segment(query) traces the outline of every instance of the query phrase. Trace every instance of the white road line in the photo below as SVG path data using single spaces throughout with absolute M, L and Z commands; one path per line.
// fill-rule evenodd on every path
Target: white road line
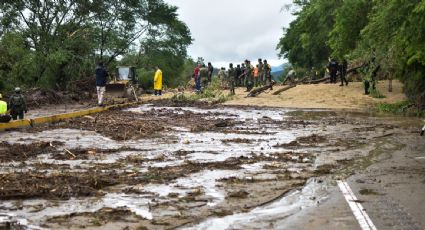
M 343 181 L 337 181 L 339 187 L 346 200 L 350 207 L 362 230 L 377 230 L 377 229 L 368 215 L 365 211 L 361 204 L 358 202 L 356 197 L 349 186 L 347 182 Z

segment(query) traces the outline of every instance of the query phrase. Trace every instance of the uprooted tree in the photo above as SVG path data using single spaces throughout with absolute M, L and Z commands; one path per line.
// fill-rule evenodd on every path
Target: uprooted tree
M 30 86 L 41 86 L 65 88 L 69 82 L 80 77 L 92 75 L 95 62 L 101 60 L 107 64 L 114 65 L 117 57 L 124 57 L 130 51 L 136 50 L 144 44 L 140 41 L 146 41 L 155 36 L 157 42 L 168 42 L 171 50 L 179 54 L 178 58 L 185 59 L 187 46 L 192 42 L 189 30 L 186 25 L 177 18 L 177 7 L 171 6 L 161 0 L 94 0 L 90 1 L 82 0 L 3 0 L 0 6 L 1 23 L 0 46 L 0 89 L 21 83 Z M 159 36 L 162 32 L 163 36 Z

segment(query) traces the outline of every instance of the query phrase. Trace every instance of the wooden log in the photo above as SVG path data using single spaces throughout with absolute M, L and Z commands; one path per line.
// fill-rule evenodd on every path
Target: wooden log
M 328 80 L 330 80 L 330 77 L 325 77 L 323 78 L 311 81 L 309 81 L 309 84 L 316 84 L 327 81 Z
M 272 88 L 272 87 L 275 83 L 276 82 L 272 81 L 272 84 L 264 86 L 257 88 L 254 89 L 250 91 L 246 97 L 255 97 L 260 94 L 266 91 L 267 89 Z
M 278 95 L 283 92 L 292 88 L 296 87 L 295 83 L 294 85 L 290 85 L 278 90 L 273 93 L 273 95 Z

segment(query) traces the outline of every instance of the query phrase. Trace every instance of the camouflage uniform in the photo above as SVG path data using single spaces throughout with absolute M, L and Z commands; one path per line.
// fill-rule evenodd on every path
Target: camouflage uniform
M 208 69 L 204 66 L 200 68 L 200 72 L 199 75 L 200 73 L 201 86 L 202 88 L 206 88 L 208 85 Z
M 221 83 L 221 86 L 222 88 L 226 88 L 227 86 L 227 79 L 226 72 L 224 68 L 222 68 L 218 73 L 218 77 Z
M 261 85 L 264 85 L 265 83 L 265 79 L 263 67 L 264 66 L 261 59 L 260 58 L 258 65 L 258 78 Z
M 245 75 L 245 85 L 247 89 L 247 92 L 251 91 L 251 90 L 253 87 L 253 70 L 253 66 L 249 63 L 251 62 L 247 62 L 246 64 Z
M 228 74 L 227 73 L 229 86 L 230 90 L 230 94 L 233 95 L 235 95 L 235 83 L 237 79 L 238 76 L 237 75 L 236 69 L 233 68 L 233 65 L 229 65 Z
M 271 69 L 270 65 L 266 62 L 265 61 L 263 66 L 264 72 L 264 78 L 266 82 L 265 84 L 268 85 L 270 85 L 272 90 L 271 82 L 272 78 L 271 80 Z

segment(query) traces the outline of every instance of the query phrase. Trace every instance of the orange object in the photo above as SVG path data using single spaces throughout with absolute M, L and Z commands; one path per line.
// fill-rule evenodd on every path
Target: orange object
M 254 77 L 257 78 L 258 78 L 258 75 L 259 71 L 257 67 L 255 67 L 253 73 L 254 71 Z

